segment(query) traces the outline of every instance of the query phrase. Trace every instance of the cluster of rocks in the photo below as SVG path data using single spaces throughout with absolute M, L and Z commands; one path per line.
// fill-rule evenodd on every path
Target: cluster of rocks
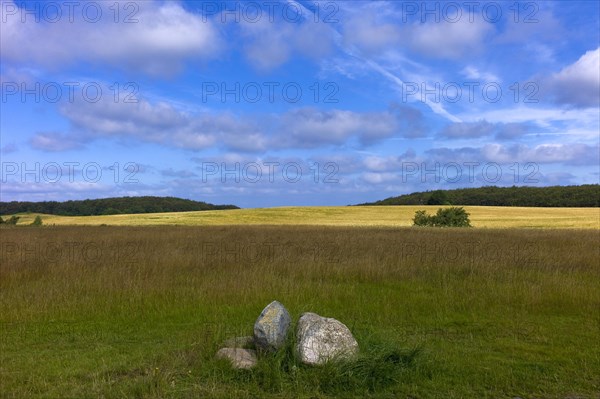
M 274 301 L 264 308 L 254 325 L 254 336 L 238 337 L 227 340 L 216 354 L 217 358 L 228 359 L 234 368 L 249 369 L 255 366 L 260 354 L 277 351 L 285 345 L 291 324 L 291 317 L 285 307 L 279 301 Z M 349 329 L 342 323 L 335 319 L 323 317 L 313 313 L 303 313 L 298 321 L 295 348 L 301 361 L 305 364 L 314 365 L 320 365 L 332 359 L 347 358 L 352 356 L 358 352 L 358 344 Z

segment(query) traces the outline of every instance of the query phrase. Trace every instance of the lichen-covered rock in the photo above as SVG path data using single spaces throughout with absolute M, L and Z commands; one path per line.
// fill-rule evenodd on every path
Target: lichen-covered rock
M 257 361 L 256 351 L 250 349 L 234 348 L 222 348 L 216 353 L 216 358 L 223 359 L 228 359 L 231 363 L 234 368 L 243 369 L 248 369 L 252 368 L 256 365 Z
M 358 352 L 358 344 L 349 329 L 342 323 L 335 319 L 322 317 L 314 313 L 305 313 L 299 318 L 297 329 L 297 350 L 301 361 L 306 364 L 313 365 L 320 365 L 325 363 L 330 360 L 350 357 Z
M 273 301 L 263 310 L 254 325 L 254 342 L 257 348 L 266 351 L 274 351 L 280 348 L 284 345 L 291 321 L 289 313 L 282 304 L 277 301 Z

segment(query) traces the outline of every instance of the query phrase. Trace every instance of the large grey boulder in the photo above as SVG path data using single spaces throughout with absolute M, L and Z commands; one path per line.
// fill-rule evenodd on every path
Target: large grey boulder
M 256 365 L 257 361 L 256 351 L 250 349 L 234 348 L 222 348 L 216 353 L 216 358 L 229 360 L 234 368 L 243 369 L 248 369 L 252 368 Z
M 299 318 L 297 329 L 297 350 L 301 361 L 306 364 L 313 365 L 320 365 L 325 363 L 330 360 L 344 358 L 349 358 L 358 352 L 358 344 L 349 329 L 342 323 L 335 319 L 322 317 L 314 313 L 305 313 Z
M 274 351 L 280 348 L 284 345 L 291 321 L 289 313 L 279 301 L 274 301 L 265 307 L 256 321 L 254 327 L 254 341 L 257 349 L 268 351 Z

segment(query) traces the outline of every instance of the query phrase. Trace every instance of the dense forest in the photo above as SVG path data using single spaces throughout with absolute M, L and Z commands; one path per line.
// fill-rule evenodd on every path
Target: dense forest
M 144 197 L 123 197 L 99 199 L 93 199 L 59 202 L 54 201 L 34 202 L 0 202 L 0 215 L 30 212 L 67 216 L 85 216 L 96 215 L 129 214 L 172 212 L 195 211 L 230 209 L 240 209 L 235 205 L 215 205 L 208 203 L 173 197 L 142 196 Z
M 393 197 L 371 203 L 366 203 L 358 205 L 465 205 L 498 206 L 550 207 L 600 207 L 600 185 L 564 186 L 536 187 L 503 187 L 489 186 L 477 188 L 468 188 L 449 190 L 440 190 L 415 193 Z

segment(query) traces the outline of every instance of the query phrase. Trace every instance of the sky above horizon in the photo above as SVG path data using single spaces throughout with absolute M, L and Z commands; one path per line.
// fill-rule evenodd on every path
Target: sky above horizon
M 503 2 L 319 1 L 95 1 L 47 2 L 0 0 L 0 70 L 1 96 L 0 111 L 1 201 L 41 201 L 150 195 L 171 196 L 244 207 L 356 204 L 418 191 L 486 186 L 599 184 L 600 174 L 600 1 Z

